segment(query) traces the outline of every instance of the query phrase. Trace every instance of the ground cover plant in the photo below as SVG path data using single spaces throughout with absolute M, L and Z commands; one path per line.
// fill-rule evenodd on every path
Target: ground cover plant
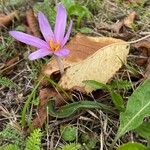
M 5 150 L 106 150 L 150 150 L 150 81 L 149 77 L 150 71 L 150 2 L 147 0 L 95 0 L 91 1 L 87 0 L 61 0 L 26 1 L 18 0 L 2 0 L 0 3 L 0 100 L 0 149 Z

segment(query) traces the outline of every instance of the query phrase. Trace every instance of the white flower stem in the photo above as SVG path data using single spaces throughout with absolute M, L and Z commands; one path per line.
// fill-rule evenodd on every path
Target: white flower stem
M 60 57 L 55 55 L 54 56 L 55 60 L 56 58 L 57 64 L 58 65 L 61 75 L 61 77 L 64 73 L 64 66 Z

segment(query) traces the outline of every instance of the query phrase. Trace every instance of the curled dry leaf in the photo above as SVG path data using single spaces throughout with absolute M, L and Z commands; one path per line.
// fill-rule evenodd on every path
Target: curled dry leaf
M 141 50 L 139 51 L 141 52 L 140 55 L 141 56 L 146 58 L 137 58 L 136 63 L 141 66 L 147 64 L 145 63 L 149 63 L 150 62 L 146 60 L 148 60 L 148 57 L 150 57 L 150 39 L 146 39 L 146 40 L 139 41 L 138 43 L 133 44 L 133 48 L 134 47 Z
M 130 13 L 127 17 L 120 21 L 118 21 L 114 24 L 110 26 L 110 29 L 117 33 L 118 35 L 118 36 L 122 37 L 120 36 L 126 37 L 127 37 L 128 40 L 127 34 L 129 34 L 129 30 L 127 33 L 127 29 L 124 27 L 132 28 L 132 23 L 133 25 L 136 16 L 136 12 L 134 11 Z M 124 34 L 126 35 L 124 36 L 123 34 Z M 122 35 L 120 35 L 121 33 Z
M 150 39 L 145 39 L 147 40 L 144 40 L 134 44 L 133 46 L 137 48 L 140 48 L 142 52 L 141 56 L 142 55 L 147 57 L 149 58 L 144 60 L 147 61 L 147 66 L 145 70 L 144 77 L 145 79 L 149 78 L 150 74 Z
M 33 120 L 32 124 L 33 128 L 41 128 L 45 122 L 47 115 L 47 111 L 46 107 L 48 102 L 50 99 L 50 98 L 54 97 L 56 100 L 56 106 L 59 106 L 65 103 L 66 99 L 66 97 L 62 94 L 58 93 L 54 88 L 43 88 L 45 89 L 41 89 L 39 94 L 40 102 L 38 107 L 38 111 L 37 115 Z
M 84 80 L 94 80 L 98 81 L 102 83 L 107 83 L 111 78 L 119 69 L 122 65 L 122 60 L 123 62 L 125 61 L 129 51 L 129 45 L 125 41 L 113 38 L 103 37 L 89 37 L 81 34 L 77 34 L 69 43 L 66 47 L 71 50 L 70 51 L 70 56 L 63 60 L 66 70 L 65 74 L 62 77 L 59 82 L 59 85 L 63 88 L 67 90 L 71 90 L 74 89 L 79 90 L 83 92 L 91 92 L 93 89 L 84 85 L 82 82 Z M 45 75 L 50 75 L 55 72 L 59 70 L 54 59 L 47 66 L 44 71 Z
M 7 15 L 1 14 L 0 15 L 0 27 L 6 26 L 7 27 L 12 21 L 16 16 L 17 18 L 17 11 L 15 11 Z
M 145 39 L 147 40 L 143 40 L 139 42 L 134 44 L 134 47 L 139 48 L 145 48 L 150 51 L 150 39 Z M 149 55 L 150 57 L 150 52 Z
M 124 25 L 127 27 L 132 28 L 132 26 L 136 16 L 136 12 L 134 11 L 130 13 L 124 20 Z
M 34 14 L 34 12 L 32 8 L 30 8 L 30 9 L 26 11 L 26 17 L 28 25 L 33 35 L 41 38 L 41 33 L 40 35 L 39 27 L 37 19 Z

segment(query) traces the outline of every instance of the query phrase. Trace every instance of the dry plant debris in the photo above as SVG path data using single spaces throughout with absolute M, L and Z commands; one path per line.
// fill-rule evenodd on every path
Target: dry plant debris
M 132 28 L 132 26 L 136 16 L 136 12 L 134 11 L 130 13 L 124 20 L 125 21 L 123 21 L 125 26 L 131 28 Z
M 30 9 L 26 11 L 26 18 L 29 28 L 34 36 L 41 38 L 41 34 L 39 30 L 39 27 L 37 19 L 34 14 L 34 12 L 32 8 L 30 8 Z
M 10 24 L 13 20 L 13 19 L 17 17 L 17 11 L 14 11 L 14 12 L 7 14 L 9 15 L 1 14 L 0 15 L 0 27 L 6 26 L 6 28 L 9 24 L 10 26 Z
M 67 90 L 73 90 L 73 89 L 88 93 L 94 90 L 88 87 L 85 87 L 82 81 L 87 80 L 94 80 L 98 81 L 102 83 L 107 83 L 119 69 L 122 65 L 122 62 L 125 62 L 126 59 L 129 51 L 129 45 L 125 41 L 113 38 L 103 37 L 91 37 L 79 34 L 74 37 L 66 47 L 70 49 L 70 53 L 71 53 L 69 57 L 63 60 L 64 64 L 65 64 L 65 68 L 68 67 L 65 73 L 60 80 L 59 85 L 63 88 Z M 59 70 L 55 68 L 51 69 L 48 68 L 54 67 L 54 61 L 51 61 L 43 72 L 47 75 L 51 75 L 54 71 L 58 71 Z

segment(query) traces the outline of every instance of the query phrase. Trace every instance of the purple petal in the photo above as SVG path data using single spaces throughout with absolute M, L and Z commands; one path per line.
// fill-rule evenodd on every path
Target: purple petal
M 69 50 L 65 48 L 61 49 L 58 51 L 53 53 L 56 55 L 59 56 L 67 56 L 69 54 Z
M 61 44 L 62 46 L 63 47 L 66 43 L 68 40 L 70 36 L 71 31 L 73 22 L 71 21 L 73 20 L 71 20 L 68 30 Z
M 48 43 L 50 39 L 51 41 L 54 37 L 54 35 L 50 25 L 47 19 L 43 13 L 41 12 L 39 12 L 38 15 L 38 19 L 41 32 L 42 32 L 43 36 Z
M 35 60 L 36 59 L 41 58 L 50 54 L 52 54 L 52 52 L 48 50 L 42 49 L 40 49 L 30 54 L 28 58 L 31 60 Z
M 67 14 L 66 10 L 62 4 L 60 2 L 57 7 L 57 13 L 56 17 L 55 26 L 54 33 L 56 42 L 61 43 L 61 41 L 62 41 L 64 37 L 66 24 Z
M 44 41 L 36 37 L 26 34 L 22 32 L 16 31 L 10 31 L 9 34 L 17 40 L 29 45 L 39 48 L 49 49 L 49 48 L 48 44 Z

